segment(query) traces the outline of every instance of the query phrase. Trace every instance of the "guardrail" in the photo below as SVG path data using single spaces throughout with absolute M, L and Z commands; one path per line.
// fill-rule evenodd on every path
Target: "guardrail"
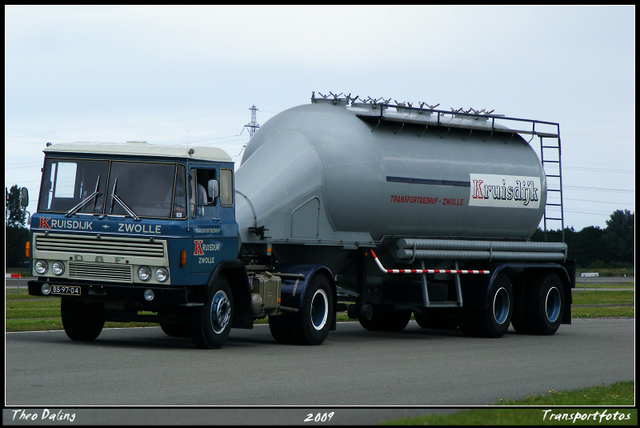
M 597 282 L 598 282 L 597 278 L 599 277 L 599 273 L 595 272 L 590 272 L 586 273 L 581 273 L 581 277 L 584 278 L 590 277 L 594 277 L 596 278 L 595 283 L 595 291 L 597 291 Z M 583 279 L 583 290 L 586 290 L 586 281 L 587 280 Z

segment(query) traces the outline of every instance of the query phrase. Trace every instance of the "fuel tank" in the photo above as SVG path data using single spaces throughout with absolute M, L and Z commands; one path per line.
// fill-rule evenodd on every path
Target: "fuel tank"
M 247 243 L 297 244 L 350 247 L 379 245 L 384 239 L 417 238 L 525 240 L 534 232 L 543 215 L 547 192 L 545 174 L 538 156 L 521 135 L 494 124 L 492 120 L 475 117 L 462 117 L 372 103 L 354 104 L 342 99 L 312 99 L 312 103 L 283 111 L 261 126 L 248 143 L 236 175 L 236 209 L 241 241 Z

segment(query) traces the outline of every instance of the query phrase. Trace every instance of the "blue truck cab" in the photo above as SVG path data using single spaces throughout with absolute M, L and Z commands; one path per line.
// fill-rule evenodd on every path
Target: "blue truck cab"
M 31 217 L 31 275 L 37 279 L 29 282 L 29 294 L 62 297 L 61 311 L 65 330 L 73 340 L 93 340 L 100 332 L 105 321 L 158 321 L 168 335 L 187 335 L 190 314 L 206 302 L 206 288 L 224 266 L 236 282 L 247 284 L 245 269 L 237 260 L 238 234 L 234 208 L 234 173 L 232 160 L 223 150 L 207 147 L 153 146 L 143 142 L 130 142 L 126 144 L 80 143 L 51 145 L 46 148 L 37 213 Z M 222 310 L 220 324 L 233 323 L 232 314 L 226 313 L 223 298 L 217 310 Z M 239 326 L 250 327 L 252 318 L 245 316 L 234 322 Z M 237 293 L 238 300 L 246 300 L 249 293 L 248 289 Z

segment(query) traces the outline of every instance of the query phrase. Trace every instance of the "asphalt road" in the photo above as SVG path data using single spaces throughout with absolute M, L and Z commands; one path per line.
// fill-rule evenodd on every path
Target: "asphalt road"
M 634 379 L 634 319 L 581 319 L 560 327 L 554 336 L 526 336 L 510 331 L 501 339 L 481 339 L 464 337 L 457 331 L 423 330 L 412 321 L 402 333 L 368 332 L 357 323 L 340 323 L 323 345 L 316 347 L 278 345 L 272 340 L 267 325 L 258 325 L 252 330 L 233 330 L 226 345 L 221 350 L 198 350 L 189 339 L 169 338 L 157 327 L 105 330 L 94 343 L 71 342 L 62 331 L 6 333 L 6 399 L 2 422 L 11 423 L 12 409 L 35 408 L 77 413 L 79 424 L 152 424 L 159 425 L 218 424 L 303 425 L 306 417 L 334 413 L 326 424 L 368 425 L 403 416 L 427 413 L 431 406 L 483 406 L 504 399 L 518 399 L 550 392 Z

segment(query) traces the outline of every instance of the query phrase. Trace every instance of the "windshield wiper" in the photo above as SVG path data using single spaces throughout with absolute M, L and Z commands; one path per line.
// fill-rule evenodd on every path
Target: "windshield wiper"
M 94 192 L 78 204 L 72 208 L 66 213 L 65 217 L 69 217 L 87 206 L 90 202 L 94 201 L 94 212 L 97 202 L 97 198 L 102 195 L 99 192 L 100 175 L 98 175 Z
M 118 202 L 127 212 L 134 220 L 135 221 L 140 221 L 140 219 L 131 208 L 127 206 L 125 202 L 118 196 L 116 194 L 116 190 L 118 178 L 116 178 L 114 182 L 114 184 L 111 196 L 112 199 L 110 209 L 110 214 L 112 214 L 114 201 Z

